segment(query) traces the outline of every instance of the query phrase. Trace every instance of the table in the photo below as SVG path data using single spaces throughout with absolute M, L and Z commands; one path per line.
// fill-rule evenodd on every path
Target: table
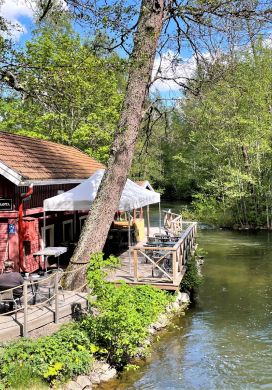
M 47 276 L 49 275 L 39 276 L 39 275 L 36 277 L 29 275 L 29 277 L 24 277 L 24 281 L 25 279 L 28 283 L 28 286 L 30 286 L 32 292 L 33 298 L 33 304 L 35 305 L 37 302 L 37 297 L 39 297 L 41 302 L 42 297 L 47 299 L 47 297 L 41 293 L 39 283 L 40 283 L 49 277 Z
M 35 253 L 33 253 L 33 255 L 34 257 L 39 256 L 45 256 L 46 258 L 45 267 L 47 273 L 47 258 L 51 256 L 57 257 L 58 267 L 59 269 L 59 256 L 67 252 L 67 247 L 47 247 Z
M 144 244 L 143 246 L 146 247 L 171 247 L 175 246 L 176 242 L 172 241 L 165 242 L 157 241 L 152 241 L 154 242 L 149 242 Z

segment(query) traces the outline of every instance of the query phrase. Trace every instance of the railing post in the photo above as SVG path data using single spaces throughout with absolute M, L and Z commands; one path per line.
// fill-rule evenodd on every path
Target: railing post
M 133 256 L 134 254 L 134 282 L 137 282 L 138 280 L 138 256 L 137 249 L 134 249 Z
M 172 259 L 173 275 L 173 284 L 175 285 L 177 282 L 178 271 L 177 262 L 177 253 L 178 252 L 174 251 L 172 253 Z
M 28 291 L 28 283 L 25 279 L 23 286 L 23 297 L 24 315 L 24 319 L 23 332 L 23 336 L 26 337 L 28 336 L 28 295 L 27 297 Z
M 55 295 L 55 311 L 54 322 L 57 323 L 58 323 L 59 319 L 59 301 L 58 286 L 59 274 L 58 276 L 59 271 L 57 271 L 54 276 Z

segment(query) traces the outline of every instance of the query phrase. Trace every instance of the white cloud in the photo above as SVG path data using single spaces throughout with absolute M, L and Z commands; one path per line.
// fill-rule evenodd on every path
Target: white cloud
M 26 17 L 32 20 L 33 16 L 33 9 L 31 8 L 30 1 L 24 0 L 4 0 L 4 3 L 0 7 L 0 12 L 3 17 L 14 26 L 11 31 L 12 35 L 14 39 L 18 40 L 22 34 L 27 32 L 27 26 L 20 21 L 20 17 Z
M 192 78 L 197 67 L 197 60 L 196 56 L 194 55 L 184 60 L 176 55 L 175 55 L 173 51 L 168 51 L 160 58 L 157 57 L 154 64 L 152 76 L 153 80 L 158 77 L 158 79 L 154 81 L 151 92 L 157 91 L 164 95 L 167 94 L 171 97 L 171 95 L 177 96 L 177 93 L 182 89 L 182 84 L 186 84 L 188 79 Z M 212 54 L 207 52 L 200 55 L 202 56 L 198 58 L 199 61 L 210 63 L 214 61 L 220 57 L 221 53 L 219 51 Z
M 192 76 L 196 68 L 196 60 L 194 56 L 184 61 L 179 57 L 178 57 L 171 51 L 169 51 L 160 58 L 156 57 L 153 70 L 153 79 L 156 77 L 162 77 L 155 81 L 152 88 L 161 92 L 168 91 L 177 91 L 180 89 L 179 82 L 182 83 L 186 82 L 186 80 Z
M 263 38 L 263 43 L 264 47 L 269 48 L 271 49 L 272 47 L 272 35 L 268 35 L 270 36 L 268 37 L 264 39 Z

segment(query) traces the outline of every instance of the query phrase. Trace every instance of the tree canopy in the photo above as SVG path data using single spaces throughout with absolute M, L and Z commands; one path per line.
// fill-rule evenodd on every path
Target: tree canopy
M 23 98 L 16 93 L 3 94 L 1 101 L 2 120 L 0 124 L 1 130 L 48 139 L 77 147 L 103 162 L 107 161 L 109 154 L 109 148 L 112 140 L 114 129 L 118 120 L 123 94 L 123 83 L 121 73 L 124 67 L 122 62 L 117 55 L 100 56 L 95 53 L 90 42 L 82 42 L 80 36 L 72 28 L 70 23 L 66 21 L 52 29 L 52 25 L 46 24 L 35 31 L 32 39 L 26 43 L 25 51 L 16 53 L 16 74 L 23 88 Z
M 270 208 L 271 198 L 271 154 L 272 150 L 271 137 L 271 79 L 272 49 L 261 41 L 255 45 L 254 55 L 250 49 L 231 55 L 223 56 L 213 65 L 217 68 L 223 68 L 224 77 L 220 78 L 217 82 L 210 83 L 202 89 L 199 96 L 189 95 L 182 103 L 183 117 L 183 124 L 188 130 L 188 138 L 189 148 L 181 149 L 178 157 L 185 159 L 190 176 L 194 176 L 198 189 L 195 193 L 198 200 L 196 204 L 199 213 L 198 217 L 227 226 L 237 225 L 243 227 L 271 226 L 271 212 Z
M 170 78 L 186 93 L 186 102 L 171 117 L 172 131 L 164 137 L 162 126 L 158 123 L 157 130 L 163 145 L 155 144 L 156 153 L 166 170 L 171 171 L 175 180 L 179 175 L 178 166 L 189 165 L 187 180 L 203 191 L 206 186 L 218 188 L 212 195 L 217 203 L 223 195 L 218 189 L 226 185 L 227 176 L 231 173 L 231 182 L 235 182 L 234 193 L 227 199 L 243 199 L 246 187 L 253 195 L 257 188 L 257 176 L 264 147 L 250 142 L 261 122 L 253 107 L 265 113 L 265 96 L 262 101 L 245 93 L 251 89 L 245 74 L 251 75 L 255 72 L 243 58 L 225 62 L 216 60 L 222 58 L 221 53 L 230 53 L 230 59 L 240 46 L 250 44 L 254 49 L 254 36 L 268 34 L 271 18 L 271 7 L 266 1 L 255 1 L 189 0 L 185 2 L 177 0 L 144 0 L 133 3 L 129 0 L 96 1 L 86 0 L 65 0 L 66 10 L 81 26 L 86 25 L 91 37 L 97 36 L 96 47 L 105 53 L 116 49 L 127 58 L 126 85 L 123 99 L 118 100 L 119 112 L 110 124 L 116 123 L 112 144 L 109 152 L 108 167 L 80 238 L 79 244 L 71 261 L 70 269 L 74 271 L 67 280 L 68 287 L 78 287 L 84 280 L 84 275 L 78 271 L 78 264 L 87 264 L 90 254 L 102 249 L 132 163 L 136 145 L 141 144 L 142 122 L 153 110 L 161 111 L 149 97 L 150 86 L 158 79 L 166 81 Z M 45 105 L 46 124 L 54 122 L 57 116 L 60 123 L 54 138 L 66 142 L 82 142 L 92 149 L 92 129 L 95 135 L 111 117 L 101 99 L 108 93 L 107 74 L 103 73 L 103 69 L 109 70 L 107 57 L 93 59 L 87 45 L 80 47 L 80 53 L 88 53 L 88 61 L 78 62 L 78 51 L 71 46 L 74 57 L 69 52 L 62 56 L 56 55 L 60 65 L 55 68 L 55 57 L 47 58 L 52 42 L 45 39 L 48 49 L 39 53 L 38 58 L 32 48 L 36 43 L 29 44 L 27 52 L 34 61 L 33 76 L 28 76 L 23 72 L 19 82 L 18 64 L 15 74 L 7 74 L 6 69 L 0 71 L 4 82 L 29 98 L 34 95 L 40 102 L 39 111 Z M 98 94 L 99 105 L 97 118 L 85 113 L 83 122 L 79 121 L 82 94 L 89 104 L 97 104 L 90 98 L 93 88 L 88 82 L 94 83 L 93 70 L 101 71 L 105 93 Z M 58 0 L 37 1 L 40 21 L 50 18 L 55 21 L 64 12 Z M 177 71 L 187 61 L 190 56 L 197 71 L 186 77 Z M 165 68 L 163 58 L 171 52 L 170 74 Z M 233 88 L 233 68 L 238 71 L 239 87 Z M 262 152 L 253 153 L 255 161 L 253 165 L 250 152 L 262 147 Z M 250 136 L 243 137 L 242 132 L 248 125 Z M 80 93 L 78 97 L 71 96 L 71 88 Z M 181 138 L 177 141 L 169 139 L 177 134 Z M 100 42 L 104 34 L 108 37 L 107 42 Z M 83 77 L 75 70 L 84 68 Z M 154 75 L 155 58 L 159 64 Z M 32 95 L 24 88 L 30 84 Z M 247 115 L 249 107 L 254 119 Z M 190 140 L 190 146 L 184 145 L 185 140 Z M 268 129 L 264 125 L 262 130 L 265 134 Z M 64 76 L 67 82 L 63 86 L 62 81 Z M 41 66 L 46 73 L 39 73 Z M 68 46 L 65 38 L 62 46 Z M 78 121 L 79 128 L 72 121 Z M 226 150 L 231 146 L 231 154 Z

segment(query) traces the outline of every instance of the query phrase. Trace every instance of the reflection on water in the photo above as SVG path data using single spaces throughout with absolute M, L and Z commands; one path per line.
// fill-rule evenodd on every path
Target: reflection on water
M 208 253 L 203 269 L 205 279 L 200 289 L 198 302 L 185 316 L 176 320 L 176 326 L 161 336 L 160 340 L 154 344 L 152 355 L 138 371 L 124 374 L 120 379 L 104 385 L 99 389 L 142 389 L 154 389 L 159 390 L 174 389 L 272 389 L 272 320 L 272 287 L 271 283 L 272 261 L 272 234 L 261 232 L 255 234 L 223 231 L 204 231 L 199 234 L 198 242 Z

